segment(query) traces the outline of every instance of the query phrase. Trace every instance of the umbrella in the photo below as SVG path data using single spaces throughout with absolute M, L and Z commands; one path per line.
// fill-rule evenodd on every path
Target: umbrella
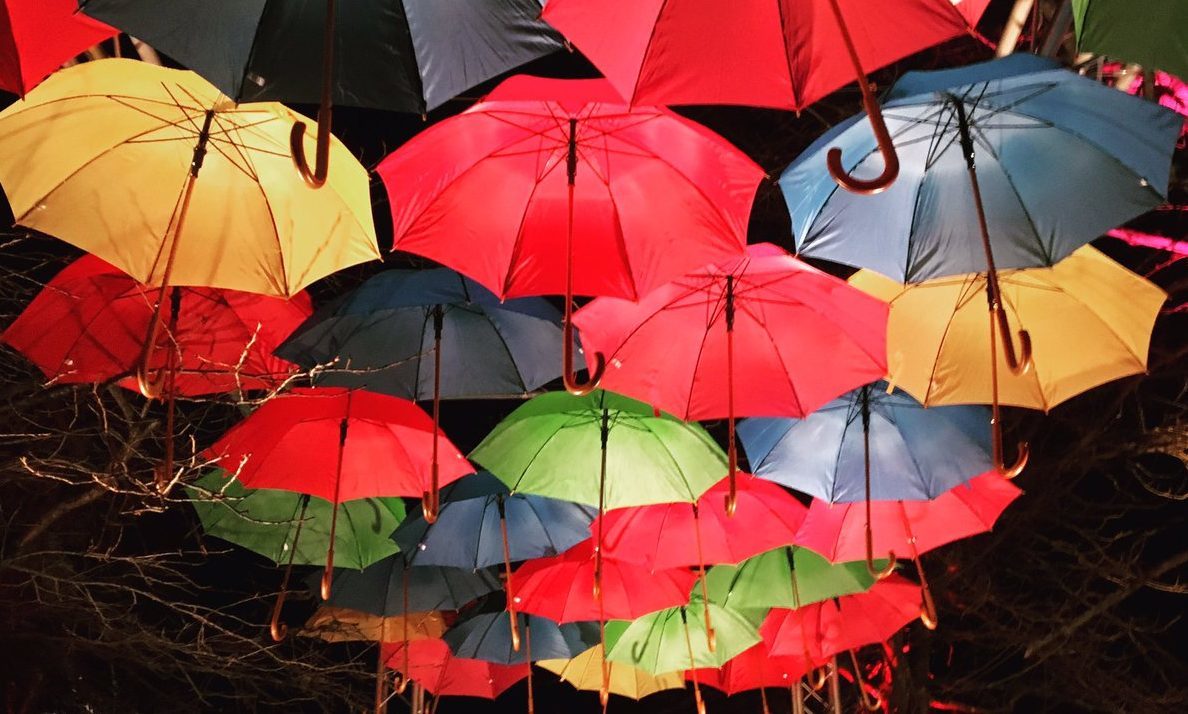
M 333 388 L 315 389 L 301 388 L 269 400 L 207 450 L 206 454 L 236 476 L 248 488 L 274 488 L 313 495 L 336 504 L 344 501 L 381 496 L 415 496 L 424 492 L 429 476 L 431 442 L 440 441 L 447 457 L 443 466 L 447 483 L 473 471 L 466 460 L 444 436 L 434 437 L 431 420 L 416 404 L 384 395 Z M 334 539 L 338 510 L 333 510 L 322 587 L 323 597 L 328 597 L 334 561 Z
M 902 156 L 907 178 L 877 197 L 859 203 L 824 179 L 825 147 L 839 140 L 850 156 L 849 169 L 861 169 L 875 149 L 855 117 L 826 133 L 786 170 L 780 180 L 789 208 L 800 254 L 868 268 L 907 283 L 984 271 L 992 350 L 1003 348 L 1006 366 L 1016 374 L 1032 368 L 1030 334 L 1023 329 L 1017 354 L 1005 309 L 997 269 L 1051 266 L 1103 232 L 1161 203 L 1165 198 L 1171 151 L 1180 124 L 1177 115 L 1067 71 L 1048 60 L 1028 55 L 1014 56 L 958 69 L 908 74 L 895 85 L 885 106 L 892 134 Z M 996 401 L 992 399 L 994 444 L 1001 440 Z M 998 360 L 991 355 L 991 380 L 997 381 Z M 1011 469 L 1022 469 L 1025 452 Z
M 990 530 L 997 518 L 1022 492 L 997 472 L 991 471 L 953 488 L 931 501 L 885 501 L 872 503 L 869 516 L 848 503 L 832 504 L 822 501 L 814 501 L 797 536 L 797 543 L 821 554 L 833 562 L 855 560 L 862 557 L 871 548 L 881 551 L 899 548 L 907 551 L 915 562 L 921 582 L 925 607 L 924 622 L 935 626 L 937 617 L 920 559 L 921 554 L 946 543 Z
M 1114 379 L 1145 372 L 1151 330 L 1167 293 L 1087 245 L 1050 268 L 1006 271 L 998 276 L 1004 312 L 1029 331 L 1036 364 L 1022 375 L 1012 372 L 1005 357 L 999 359 L 996 343 L 977 338 L 986 332 L 981 296 L 989 279 L 983 274 L 939 278 L 908 287 L 862 270 L 850 279 L 855 286 L 892 303 L 887 335 L 891 380 L 926 406 L 991 401 L 993 421 L 998 422 L 997 403 L 1047 410 L 1077 394 Z M 996 430 L 991 446 L 997 464 L 1001 464 L 1001 440 Z M 989 376 L 975 366 L 992 360 Z
M 283 639 L 288 628 L 278 620 L 293 565 L 323 565 L 333 537 L 340 565 L 361 569 L 398 551 L 396 544 L 389 537 L 405 516 L 404 502 L 397 498 L 362 499 L 334 505 L 324 499 L 272 489 L 246 489 L 236 480 L 214 470 L 185 488 L 206 534 L 240 545 L 286 566 L 281 592 L 274 606 L 270 627 L 274 640 Z M 328 524 L 336 519 L 330 513 L 341 509 L 347 528 L 331 534 Z
M 388 617 L 439 610 L 456 610 L 490 593 L 499 590 L 498 578 L 489 570 L 473 570 L 432 566 L 410 566 L 406 560 L 406 554 L 397 554 L 383 559 L 361 570 L 341 570 L 335 575 L 339 585 L 328 598 L 323 598 L 328 605 Z
M 388 667 L 401 671 L 404 677 L 417 682 L 435 696 L 464 696 L 488 699 L 495 699 L 511 686 L 528 676 L 529 664 L 502 665 L 484 661 L 454 656 L 445 640 L 435 638 L 417 640 L 407 643 L 383 643 L 382 650 L 384 659 Z M 407 670 L 401 670 L 406 660 L 409 664 Z M 409 656 L 404 658 L 406 648 Z
M 598 624 L 590 622 L 559 624 L 546 618 L 518 613 L 519 629 L 524 632 L 524 648 L 519 652 L 512 647 L 510 626 L 507 618 L 502 616 L 504 608 L 496 601 L 459 622 L 446 632 L 443 638 L 456 656 L 477 659 L 500 664 L 516 664 L 544 659 L 568 659 L 585 651 L 598 642 Z
M 801 503 L 778 486 L 744 475 L 735 501 L 737 520 L 731 516 L 729 479 L 724 479 L 708 490 L 694 503 L 668 503 L 609 511 L 591 527 L 602 534 L 604 557 L 638 563 L 654 569 L 696 566 L 703 577 L 706 563 L 735 563 L 774 547 L 792 543 L 807 510 Z M 702 576 L 702 598 L 709 598 Z M 712 648 L 714 642 L 712 626 L 708 626 Z
M 666 414 L 657 414 L 647 405 L 610 392 L 596 390 L 580 397 L 566 392 L 543 394 L 522 405 L 504 420 L 472 451 L 472 457 L 517 492 L 533 493 L 598 506 L 600 516 L 608 509 L 678 501 L 693 502 L 727 470 L 724 454 L 704 429 Z M 601 597 L 602 528 L 595 529 L 594 596 Z
M 684 688 L 684 680 L 679 671 L 655 675 L 635 667 L 616 662 L 605 664 L 609 672 L 609 684 L 608 693 L 626 697 L 637 701 L 649 695 L 666 690 Z M 599 644 L 572 658 L 555 660 L 539 660 L 537 666 L 558 675 L 560 679 L 580 690 L 595 691 L 602 687 L 602 672 L 604 665 L 603 645 Z
M 447 628 L 446 620 L 441 612 L 410 613 L 406 616 L 381 616 L 359 611 L 322 605 L 314 613 L 299 634 L 317 637 L 329 642 L 342 642 L 365 641 L 378 642 L 413 641 L 429 638 L 439 638 Z
M 1160 69 L 1182 77 L 1188 77 L 1188 47 L 1183 38 L 1183 28 L 1188 27 L 1188 6 L 1175 0 L 1071 0 L 1079 51 L 1106 55 L 1141 65 L 1147 71 Z
M 349 295 L 324 307 L 291 335 L 276 353 L 307 368 L 333 363 L 335 369 L 316 378 L 317 385 L 359 387 L 413 400 L 433 399 L 434 424 L 439 422 L 439 399 L 500 398 L 524 396 L 561 375 L 557 367 L 561 352 L 560 314 L 542 298 L 501 301 L 481 285 L 445 268 L 419 271 L 392 270 L 373 277 Z M 435 481 L 426 500 L 425 516 L 431 518 L 436 515 L 437 485 Z M 484 355 L 482 360 L 471 359 L 476 354 Z M 423 356 L 433 354 L 427 365 Z
M 282 0 L 174 0 L 165 4 L 150 0 L 83 0 L 83 11 L 142 39 L 202 75 L 237 102 L 268 100 L 305 103 L 320 102 L 317 169 L 310 171 L 300 145 L 304 125 L 294 126 L 294 157 L 305 176 L 324 181 L 333 103 L 424 114 L 469 88 L 562 47 L 560 37 L 539 19 L 541 0 L 473 0 L 451 3 L 423 2 L 347 2 L 340 13 L 335 0 L 293 3 Z M 349 39 L 343 48 L 335 49 L 338 38 Z M 305 51 L 321 45 L 321 53 Z
M 736 467 L 735 416 L 804 416 L 841 393 L 884 375 L 886 368 L 885 327 L 887 305 L 842 287 L 844 282 L 803 263 L 772 244 L 749 245 L 747 257 L 700 268 L 657 289 L 636 302 L 620 298 L 596 298 L 573 317 L 586 350 L 605 355 L 612 367 L 604 376 L 603 386 L 652 404 L 685 419 L 727 419 L 731 487 L 729 512 L 733 510 Z
M 717 669 L 702 669 L 685 674 L 688 679 L 698 678 L 700 682 L 717 689 L 730 696 L 747 690 L 759 689 L 762 699 L 763 714 L 769 714 L 765 688 L 788 688 L 794 699 L 799 697 L 800 682 L 815 666 L 813 662 L 798 656 L 773 656 L 766 641 L 761 641 L 733 658 Z
M 275 103 L 236 105 L 197 75 L 130 60 L 114 59 L 85 63 L 58 73 L 0 114 L 0 178 L 18 224 L 56 236 L 102 258 L 145 285 L 159 286 L 138 378 L 146 395 L 157 391 L 147 374 L 170 285 L 215 287 L 288 297 L 335 270 L 379 257 L 370 210 L 367 172 L 340 143 L 332 146 L 339 160 L 327 191 L 313 191 L 296 177 L 288 162 L 286 134 L 297 114 Z
M 708 570 L 705 580 L 710 601 L 739 610 L 765 610 L 774 607 L 795 608 L 836 597 L 866 591 L 875 583 L 875 578 L 867 572 L 862 561 L 834 563 L 810 550 L 796 546 L 783 546 L 752 557 L 736 565 L 717 565 Z
M 104 381 L 133 374 L 143 351 L 142 339 L 154 314 L 151 290 L 97 257 L 84 255 L 57 274 L 4 332 L 0 339 L 29 358 L 54 383 L 79 383 Z M 169 371 L 166 391 L 189 396 L 276 388 L 297 366 L 272 356 L 272 350 L 313 311 L 308 295 L 302 290 L 290 300 L 231 290 L 173 287 L 179 309 L 166 308 L 168 346 L 157 345 L 148 362 L 152 371 Z M 135 390 L 135 379 L 123 378 L 120 385 Z
M 511 581 L 511 562 L 558 555 L 589 536 L 589 525 L 593 518 L 593 511 L 590 507 L 561 500 L 525 494 L 511 494 L 507 486 L 485 470 L 457 481 L 444 489 L 445 499 L 437 520 L 432 524 L 422 517 L 413 516 L 392 536 L 418 565 L 440 565 L 478 569 L 502 563 L 506 571 L 505 588 L 509 602 L 517 603 Z M 514 617 L 514 607 L 509 610 L 509 617 Z
M 0 6 L 0 90 L 23 96 L 46 77 L 65 63 L 89 48 L 115 35 L 115 30 L 89 18 L 77 14 L 76 0 L 4 0 Z
M 595 64 L 622 95 L 634 103 L 673 104 L 739 104 L 799 110 L 857 78 L 863 102 L 887 165 L 876 180 L 859 180 L 845 174 L 839 155 L 831 159 L 830 173 L 848 190 L 869 193 L 884 189 L 895 180 L 899 164 L 878 107 L 878 100 L 864 74 L 949 39 L 972 32 L 989 0 L 899 0 L 874 3 L 857 0 L 771 0 L 738 4 L 708 0 L 668 3 L 661 0 L 550 0 L 543 15 Z
M 884 384 L 865 386 L 832 402 L 803 420 L 755 419 L 744 424 L 744 443 L 749 442 L 748 461 L 767 477 L 829 503 L 864 501 L 869 513 L 871 500 L 927 500 L 992 468 L 989 440 L 980 426 L 987 418 L 982 408 L 957 406 L 926 410 L 908 396 L 876 388 Z M 874 574 L 873 551 L 868 551 L 865 558 Z M 890 565 L 881 573 L 889 573 L 895 560 L 892 552 Z
M 688 604 L 690 591 L 698 575 L 684 568 L 653 570 L 641 565 L 623 562 L 607 557 L 603 562 L 601 597 L 593 597 L 594 554 L 592 541 L 588 539 L 560 555 L 527 562 L 511 575 L 508 589 L 515 592 L 514 598 L 518 610 L 548 618 L 560 623 L 611 619 L 630 620 L 662 609 Z
M 578 384 L 573 374 L 571 316 L 573 295 L 611 295 L 636 299 L 670 279 L 710 261 L 734 257 L 742 252 L 751 205 L 763 171 L 742 153 L 705 128 L 660 107 L 628 108 L 604 80 L 556 80 L 522 76 L 506 80 L 475 106 L 424 131 L 385 159 L 378 168 L 393 210 L 394 248 L 422 255 L 464 273 L 490 289 L 498 298 L 564 293 L 563 375 L 567 389 L 582 394 L 596 387 L 600 373 L 596 368 L 589 384 Z
M 621 630 L 616 625 L 614 635 L 606 644 L 606 661 L 628 664 L 653 674 L 700 668 L 718 668 L 737 655 L 760 641 L 755 623 L 737 611 L 695 599 L 689 605 L 660 611 L 632 621 Z M 699 611 L 713 609 L 716 645 L 711 649 L 707 629 L 702 625 L 710 619 Z M 692 678 L 698 710 L 704 712 L 698 679 Z

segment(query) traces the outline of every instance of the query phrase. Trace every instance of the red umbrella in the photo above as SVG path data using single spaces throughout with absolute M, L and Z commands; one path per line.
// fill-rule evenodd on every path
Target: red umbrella
M 776 657 L 787 656 L 803 659 L 806 652 L 819 662 L 849 650 L 886 640 L 917 617 L 921 604 L 921 587 L 898 575 L 892 575 L 877 583 L 868 591 L 807 605 L 795 610 L 775 608 L 769 614 L 759 630 L 764 640 L 770 644 L 770 653 Z
M 801 656 L 773 656 L 767 641 L 762 641 L 730 660 L 719 669 L 700 669 L 695 673 L 700 682 L 715 688 L 730 696 L 748 690 L 768 688 L 783 688 L 796 686 L 804 675 L 817 667 L 818 663 L 808 662 Z M 692 673 L 688 673 L 686 678 L 691 678 Z
M 424 639 L 403 643 L 383 643 L 381 656 L 388 667 L 400 671 L 408 664 L 408 671 L 400 674 L 418 683 L 435 696 L 463 696 L 494 699 L 513 685 L 528 676 L 529 664 L 503 665 L 472 659 L 454 657 L 445 641 L 440 639 Z M 407 659 L 404 651 L 408 647 Z
M 704 575 L 706 564 L 735 563 L 780 546 L 792 544 L 808 509 L 779 486 L 743 473 L 737 484 L 735 519 L 727 512 L 731 481 L 729 476 L 708 489 L 695 503 L 671 503 L 611 510 L 591 524 L 592 533 L 600 534 L 605 559 L 639 563 L 653 570 L 693 566 L 698 568 L 703 600 L 709 601 Z M 706 625 L 711 651 L 715 648 L 709 608 L 705 608 Z
M 57 274 L 5 331 L 0 340 L 25 355 L 53 382 L 78 383 L 103 381 L 126 375 L 120 385 L 136 391 L 135 371 L 143 349 L 143 337 L 153 316 L 156 288 L 148 288 L 99 258 L 85 255 Z M 168 326 L 167 338 L 160 341 L 149 362 L 151 370 L 168 372 L 165 392 L 189 396 L 275 388 L 298 367 L 271 353 L 312 311 L 310 299 L 304 291 L 289 300 L 231 290 L 195 287 L 173 288 L 174 302 L 162 317 Z
M 592 540 L 586 540 L 558 556 L 528 561 L 512 574 L 511 584 L 518 610 L 548 618 L 560 623 L 614 619 L 632 620 L 655 611 L 687 604 L 697 576 L 696 572 L 683 568 L 653 570 L 641 565 L 617 561 L 611 558 L 604 559 L 602 567 L 602 598 L 593 597 L 594 554 Z
M 831 173 L 848 188 L 870 193 L 887 187 L 897 176 L 898 161 L 865 73 L 951 38 L 971 32 L 990 0 L 749 0 L 743 3 L 714 0 L 550 0 L 542 14 L 597 66 L 620 93 L 634 104 L 737 104 L 799 110 L 856 79 L 887 164 L 882 176 L 869 182 L 846 177 L 839 157 L 831 157 Z
M 77 0 L 0 0 L 0 89 L 23 96 L 47 76 L 65 63 L 94 45 L 116 35 L 115 29 L 79 13 Z
M 932 501 L 871 501 L 871 532 L 874 550 L 907 552 L 916 563 L 923 588 L 925 624 L 935 625 L 936 613 L 919 557 L 923 553 L 953 541 L 988 531 L 1006 508 L 1022 494 L 1021 490 L 994 470 L 953 488 Z M 834 504 L 814 499 L 796 537 L 796 543 L 819 553 L 834 563 L 864 559 L 867 552 L 865 506 L 863 502 Z
M 687 420 L 729 418 L 729 447 L 731 483 L 738 466 L 733 420 L 736 416 L 804 416 L 839 395 L 886 374 L 886 326 L 889 306 L 802 262 L 772 244 L 750 246 L 746 257 L 700 268 L 661 287 L 636 302 L 617 298 L 597 298 L 573 316 L 587 350 L 605 354 L 611 367 L 603 377 L 603 387 L 652 404 Z
M 612 295 L 636 300 L 668 280 L 705 263 L 741 254 L 753 197 L 764 171 L 722 138 L 662 107 L 627 107 L 605 80 L 555 80 L 517 75 L 503 83 L 477 105 L 426 130 L 384 160 L 377 169 L 386 186 L 393 212 L 394 248 L 420 254 L 462 272 L 503 297 L 564 293 L 566 311 L 563 361 L 567 388 L 581 395 L 595 387 L 601 370 L 595 369 L 589 384 L 577 385 L 572 369 L 570 313 L 573 295 Z
M 231 429 L 205 453 L 238 478 L 244 487 L 281 489 L 316 496 L 336 504 L 349 500 L 385 496 L 416 497 L 427 491 L 431 475 L 434 426 L 431 418 L 413 402 L 376 393 L 335 388 L 300 388 L 268 400 L 248 418 Z M 444 434 L 436 439 L 441 458 L 439 473 L 443 483 L 449 483 L 475 470 Z M 338 508 L 333 510 L 326 564 L 322 585 L 323 598 L 328 600 Z

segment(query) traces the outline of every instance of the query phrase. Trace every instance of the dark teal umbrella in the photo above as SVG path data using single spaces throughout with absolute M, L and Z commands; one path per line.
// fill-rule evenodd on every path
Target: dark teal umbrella
M 599 625 L 595 622 L 582 622 L 560 625 L 546 618 L 517 612 L 518 626 L 523 635 L 523 646 L 518 648 L 514 644 L 512 630 L 508 618 L 504 616 L 504 603 L 497 596 L 448 630 L 443 637 L 455 656 L 508 665 L 547 659 L 570 659 L 599 643 Z
M 408 566 L 402 553 L 384 559 L 362 570 L 341 570 L 335 572 L 335 587 L 326 604 L 335 607 L 351 609 L 386 617 L 437 610 L 456 610 L 500 588 L 498 578 L 489 570 L 474 570 L 433 566 L 417 567 Z

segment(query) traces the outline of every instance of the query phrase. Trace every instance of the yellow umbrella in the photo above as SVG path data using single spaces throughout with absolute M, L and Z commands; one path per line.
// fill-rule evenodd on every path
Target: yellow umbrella
M 169 285 L 218 287 L 278 296 L 292 296 L 311 282 L 350 265 L 379 258 L 370 206 L 368 173 L 340 143 L 333 143 L 334 168 L 321 191 L 310 187 L 294 168 L 289 149 L 290 127 L 303 118 L 277 102 L 236 105 L 198 75 L 122 58 L 84 63 L 56 74 L 0 114 L 0 178 L 18 223 L 65 240 L 112 263 L 142 283 L 161 287 L 158 310 Z M 155 319 L 146 342 L 146 354 L 154 343 L 158 327 Z
M 993 316 L 987 321 L 985 274 L 972 274 L 903 285 L 869 271 L 859 271 L 850 280 L 851 284 L 891 304 L 887 335 L 889 380 L 927 406 L 976 403 L 1005 404 L 1047 411 L 1059 403 L 1106 382 L 1146 371 L 1148 348 L 1154 321 L 1167 295 L 1162 289 L 1118 264 L 1088 245 L 1050 267 L 998 272 L 1005 308 L 1012 324 L 1030 333 L 1032 360 L 1030 369 L 1013 371 L 999 348 Z
M 685 688 L 685 683 L 682 671 L 653 675 L 643 670 L 618 662 L 609 662 L 609 692 L 636 700 L 663 690 Z M 603 646 L 599 644 L 574 658 L 557 660 L 542 660 L 535 663 L 540 667 L 554 673 L 579 690 L 598 691 L 602 688 Z
M 383 617 L 359 611 L 322 605 L 311 617 L 299 634 L 317 637 L 329 642 L 363 641 L 392 642 L 440 638 L 447 628 L 440 612 L 415 613 L 407 615 L 408 627 L 405 631 L 405 618 L 398 616 Z

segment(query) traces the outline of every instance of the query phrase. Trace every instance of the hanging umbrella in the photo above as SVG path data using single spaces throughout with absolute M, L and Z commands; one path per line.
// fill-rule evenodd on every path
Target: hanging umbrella
M 0 5 L 0 90 L 23 96 L 46 77 L 67 62 L 91 47 L 116 35 L 115 29 L 77 13 L 77 0 L 4 0 Z
M 113 59 L 86 63 L 60 72 L 0 114 L 0 178 L 18 224 L 56 236 L 102 258 L 143 284 L 159 287 L 138 376 L 143 393 L 157 392 L 146 373 L 171 285 L 214 287 L 288 297 L 335 270 L 379 257 L 370 210 L 367 172 L 340 143 L 333 144 L 338 167 L 329 180 L 329 190 L 315 192 L 296 177 L 287 160 L 286 135 L 297 114 L 276 103 L 236 105 L 197 75 L 130 60 Z
M 270 626 L 271 635 L 278 641 L 284 638 L 287 628 L 280 620 L 281 609 L 293 565 L 324 565 L 327 552 L 332 549 L 339 553 L 338 563 L 342 566 L 361 569 L 399 551 L 396 545 L 389 537 L 405 516 L 404 502 L 397 498 L 379 498 L 348 501 L 335 506 L 326 500 L 292 492 L 269 489 L 245 489 L 238 480 L 214 470 L 185 488 L 206 534 L 234 543 L 260 554 L 286 567 L 281 592 L 274 606 Z M 331 534 L 329 523 L 337 519 L 331 512 L 336 510 L 341 510 L 347 527 Z M 334 538 L 333 549 L 328 541 Z
M 997 382 L 999 342 L 1011 373 L 1024 373 L 1033 366 L 1030 332 L 1022 328 L 1017 352 L 1004 303 L 997 269 L 1050 266 L 1110 228 L 1152 208 L 1165 200 L 1171 153 L 1180 124 L 1177 115 L 1067 71 L 1048 60 L 1028 55 L 1014 56 L 958 69 L 908 74 L 895 85 L 886 104 L 891 133 L 902 154 L 907 178 L 876 198 L 856 203 L 824 178 L 825 146 L 839 140 L 849 154 L 849 169 L 860 169 L 873 156 L 874 146 L 854 118 L 835 127 L 812 146 L 786 170 L 780 180 L 792 217 L 792 226 L 800 254 L 868 268 L 907 283 L 983 271 L 990 325 L 991 383 Z M 991 389 L 994 456 L 1001 457 L 997 389 Z M 1003 472 L 1017 473 L 1027 461 L 1023 448 L 1017 462 L 1010 468 L 997 458 Z M 892 351 L 891 370 L 898 372 Z
M 592 540 L 587 539 L 559 556 L 528 561 L 511 575 L 508 589 L 513 592 L 517 610 L 547 618 L 560 623 L 611 619 L 630 620 L 663 609 L 689 603 L 689 593 L 697 577 L 696 573 L 683 568 L 653 570 L 641 565 L 622 562 L 607 557 L 603 562 L 601 597 L 593 597 L 594 556 Z
M 464 273 L 502 298 L 564 293 L 563 375 L 567 389 L 582 394 L 596 387 L 601 370 L 595 369 L 588 384 L 578 384 L 572 372 L 571 312 L 574 294 L 639 298 L 666 281 L 710 261 L 738 256 L 742 252 L 751 205 L 763 171 L 742 153 L 705 128 L 660 107 L 628 108 L 604 80 L 556 80 L 522 76 L 507 80 L 471 109 L 427 129 L 387 158 L 377 167 L 393 209 L 394 248 L 422 255 Z
M 325 307 L 290 336 L 276 353 L 309 369 L 330 363 L 332 369 L 315 378 L 316 385 L 358 387 L 412 400 L 433 400 L 434 424 L 439 424 L 439 399 L 503 398 L 524 396 L 560 376 L 561 337 L 560 314 L 543 299 L 522 299 L 502 302 L 482 286 L 446 268 L 420 271 L 392 270 L 373 277 L 349 295 Z M 425 500 L 425 515 L 430 519 L 436 516 L 437 486 L 436 480 Z
M 322 605 L 297 634 L 316 637 L 329 642 L 352 642 L 361 641 L 382 642 L 413 641 L 430 638 L 439 638 L 447 628 L 446 618 L 439 612 L 410 613 L 406 616 L 381 616 L 359 611 Z
M 519 628 L 524 634 L 524 647 L 518 651 L 512 647 L 510 626 L 503 614 L 504 608 L 497 598 L 492 604 L 480 608 L 447 631 L 443 638 L 456 656 L 482 660 L 502 664 L 516 664 L 544 659 L 568 659 L 585 651 L 598 642 L 598 624 L 590 622 L 559 624 L 545 618 L 518 613 Z
M 864 563 L 859 561 L 831 563 L 821 555 L 802 547 L 785 546 L 771 550 L 748 559 L 737 565 L 717 565 L 708 570 L 705 581 L 710 601 L 739 610 L 766 610 L 774 607 L 795 608 L 836 597 L 867 591 L 875 582 L 875 578 L 866 571 Z
M 445 481 L 452 481 L 472 471 L 467 461 L 444 436 L 434 437 L 431 420 L 415 404 L 383 395 L 332 388 L 318 389 L 299 388 L 269 400 L 207 450 L 206 455 L 233 473 L 248 488 L 273 488 L 316 496 L 336 504 L 344 501 L 381 496 L 415 496 L 423 493 L 429 479 L 431 442 L 440 442 L 447 456 L 443 465 Z M 322 581 L 322 597 L 328 597 L 334 561 L 333 545 L 338 512 L 336 508 L 331 515 L 329 544 Z
M 330 606 L 360 611 L 386 617 L 438 610 L 456 610 L 500 588 L 497 576 L 488 569 L 475 571 L 434 566 L 409 566 L 403 554 L 396 554 L 379 561 L 361 570 L 339 570 L 335 576 L 339 585 L 325 602 Z M 314 583 L 316 577 L 311 577 L 309 582 Z
M 802 678 L 816 667 L 825 663 L 814 663 L 799 656 L 776 656 L 772 654 L 766 641 L 762 641 L 729 660 L 718 669 L 700 669 L 695 672 L 687 672 L 685 677 L 691 681 L 695 676 L 702 683 L 715 688 L 730 696 L 746 691 L 758 689 L 761 696 L 763 714 L 770 714 L 765 688 L 787 688 L 795 700 L 799 698 Z
M 863 387 L 832 402 L 802 420 L 756 419 L 744 424 L 744 443 L 750 443 L 747 459 L 774 480 L 829 503 L 863 501 L 869 514 L 872 500 L 927 500 L 994 467 L 989 440 L 979 426 L 986 422 L 985 410 L 975 407 L 948 407 L 926 410 L 906 395 L 889 393 L 882 383 Z M 890 564 L 882 571 L 875 570 L 873 551 L 869 549 L 865 556 L 872 574 L 890 574 L 895 554 L 890 553 Z
M 761 640 L 756 630 L 758 623 L 734 610 L 695 599 L 687 606 L 668 609 L 639 618 L 627 624 L 620 632 L 617 626 L 613 636 L 606 644 L 606 661 L 628 664 L 653 674 L 692 669 L 718 667 Z M 712 610 L 715 627 L 715 646 L 711 648 L 705 622 L 710 619 L 701 610 Z M 705 712 L 699 682 L 694 677 L 693 684 L 698 711 Z
M 420 684 L 434 696 L 463 696 L 487 699 L 495 699 L 512 686 L 528 676 L 529 664 L 502 665 L 484 661 L 453 656 L 448 645 L 443 639 L 423 639 L 406 643 L 386 643 L 382 645 L 383 656 L 388 667 L 400 671 L 403 676 Z M 409 662 L 407 671 L 400 669 L 404 666 L 406 648 Z
M 294 126 L 295 158 L 310 181 L 324 180 L 332 105 L 339 104 L 424 114 L 467 89 L 562 47 L 560 37 L 539 19 L 541 0 L 469 0 L 465 2 L 347 2 L 339 12 L 335 0 L 311 2 L 216 0 L 173 0 L 165 5 L 154 0 L 82 0 L 83 11 L 140 38 L 205 77 L 237 102 L 268 100 L 319 104 L 318 166 L 311 171 L 299 146 L 305 125 Z M 349 39 L 343 49 L 335 49 L 338 39 Z M 321 53 L 308 51 L 320 46 Z
M 503 563 L 506 576 L 504 585 L 508 600 L 513 604 L 508 617 L 514 617 L 515 592 L 512 586 L 511 562 L 558 555 L 589 536 L 589 525 L 593 518 L 593 511 L 590 507 L 561 500 L 525 494 L 511 494 L 507 486 L 488 472 L 483 471 L 456 481 L 444 490 L 445 500 L 436 522 L 431 524 L 422 517 L 413 516 L 392 536 L 418 565 L 439 565 L 477 569 Z
M 919 555 L 944 544 L 990 530 L 997 518 L 1022 492 L 1001 475 L 992 471 L 953 488 L 931 501 L 892 501 L 872 502 L 868 515 L 855 504 L 814 501 L 797 536 L 797 542 L 835 562 L 861 559 L 871 547 L 880 552 L 896 550 L 907 553 L 915 563 L 921 582 L 925 608 L 923 613 L 925 624 L 936 625 L 937 617 Z
M 1183 28 L 1188 27 L 1188 6 L 1176 0 L 1071 0 L 1079 51 L 1106 55 L 1140 65 L 1147 70 L 1160 69 L 1182 77 L 1188 77 L 1188 44 L 1184 41 Z
M 57 274 L 0 337 L 6 343 L 30 359 L 50 381 L 60 383 L 100 382 L 134 373 L 143 350 L 143 338 L 153 317 L 153 291 L 99 258 L 85 254 Z M 158 344 L 148 360 L 151 371 L 168 372 L 165 393 L 192 396 L 276 388 L 297 366 L 271 355 L 274 348 L 313 311 L 308 295 L 302 290 L 289 300 L 231 290 L 174 287 L 169 292 L 181 304 L 174 310 L 174 298 L 164 310 L 165 343 Z M 121 386 L 136 389 L 135 379 L 129 376 L 120 381 Z
M 727 419 L 731 486 L 729 511 L 733 511 L 736 465 L 735 416 L 804 416 L 839 394 L 884 375 L 886 368 L 885 327 L 887 305 L 844 288 L 842 281 L 803 263 L 772 244 L 749 245 L 747 257 L 700 268 L 657 289 L 636 302 L 620 298 L 597 298 L 573 316 L 588 353 L 604 354 L 612 367 L 604 376 L 603 386 L 652 404 L 685 419 Z
M 673 689 L 683 689 L 685 684 L 680 672 L 673 672 L 655 675 L 638 668 L 618 662 L 605 663 L 609 671 L 609 693 L 637 700 L 658 692 Z M 599 691 L 602 685 L 602 671 L 604 664 L 603 647 L 600 643 L 571 659 L 543 660 L 536 662 L 537 666 L 558 675 L 560 679 L 580 690 Z
M 708 0 L 668 3 L 661 0 L 549 0 L 543 18 L 556 27 L 601 70 L 618 92 L 633 103 L 668 104 L 737 104 L 800 110 L 857 78 L 863 103 L 886 163 L 877 180 L 861 180 L 845 174 L 839 155 L 831 158 L 830 171 L 841 185 L 852 191 L 870 193 L 883 190 L 895 180 L 899 166 L 873 90 L 864 74 L 949 39 L 972 32 L 989 0 L 887 0 L 877 3 L 852 0 L 767 0 L 738 4 Z

